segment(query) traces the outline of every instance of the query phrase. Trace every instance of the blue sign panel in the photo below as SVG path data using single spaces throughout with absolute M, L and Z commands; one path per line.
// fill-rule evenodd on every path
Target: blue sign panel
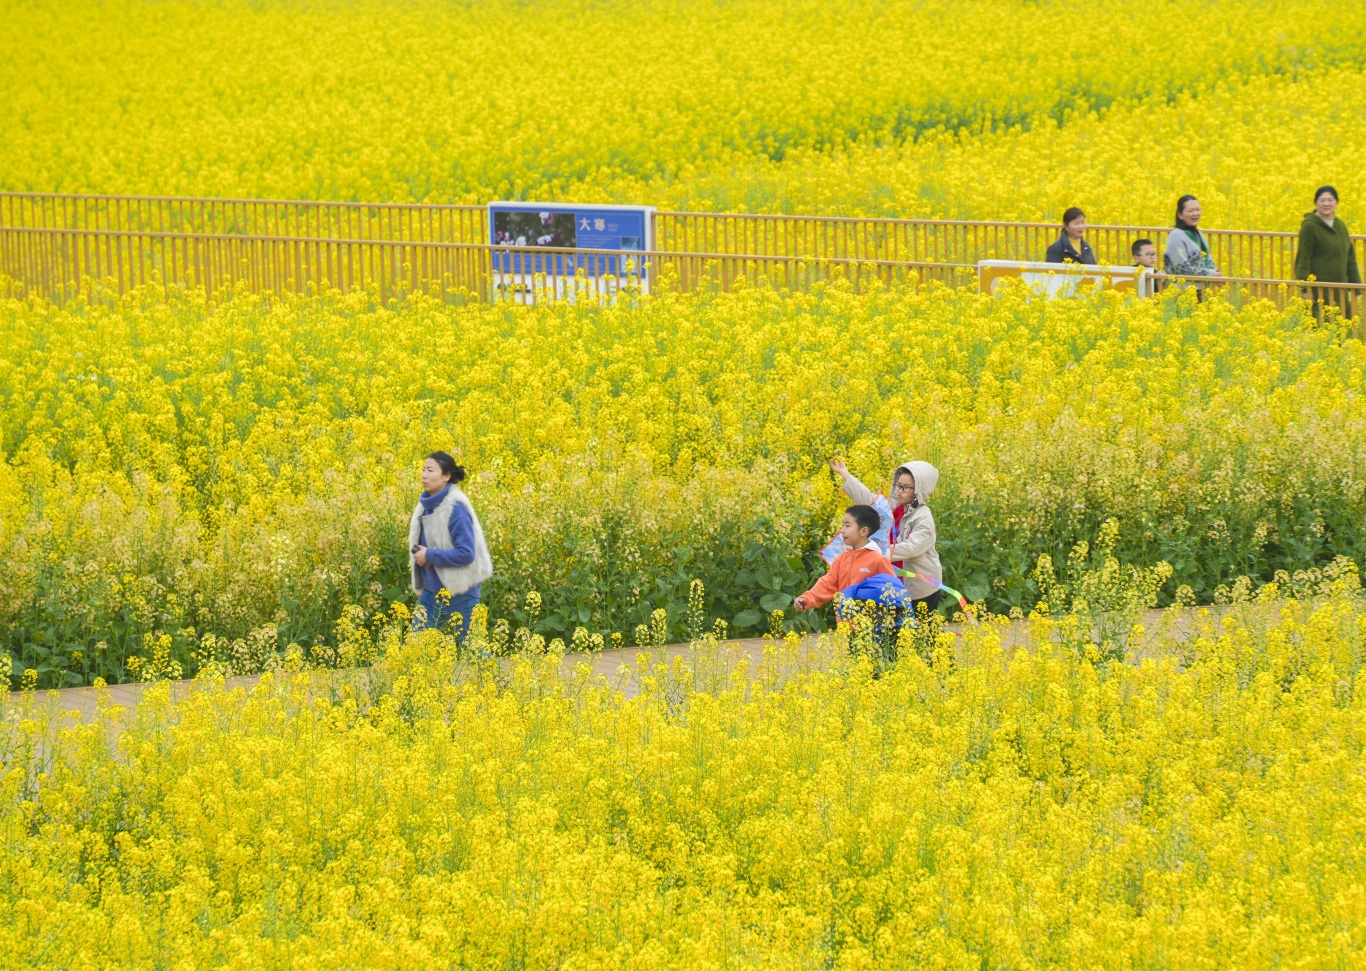
M 493 268 L 497 273 L 540 274 L 571 277 L 580 270 L 591 276 L 643 273 L 642 261 L 637 257 L 633 270 L 613 253 L 627 251 L 647 252 L 653 248 L 653 207 L 557 204 L 526 202 L 493 202 L 488 205 L 490 242 L 494 245 Z M 607 251 L 603 252 L 551 253 L 524 252 L 523 247 L 534 250 L 545 248 Z

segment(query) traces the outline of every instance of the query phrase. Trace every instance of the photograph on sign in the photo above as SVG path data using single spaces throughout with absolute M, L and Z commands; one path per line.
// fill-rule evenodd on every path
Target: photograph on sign
M 649 264 L 645 259 L 620 257 L 614 254 L 651 251 L 654 207 L 560 204 L 528 202 L 489 202 L 489 237 L 495 247 L 492 261 L 495 289 L 524 301 L 538 287 L 554 288 L 557 293 L 568 293 L 576 276 L 587 280 L 592 289 L 614 293 L 627 286 L 649 291 Z M 534 252 L 539 249 L 569 250 L 573 252 Z
M 494 219 L 494 239 L 497 244 L 504 245 L 573 248 L 577 246 L 575 219 L 573 213 L 542 211 L 533 212 L 517 211 L 495 212 Z

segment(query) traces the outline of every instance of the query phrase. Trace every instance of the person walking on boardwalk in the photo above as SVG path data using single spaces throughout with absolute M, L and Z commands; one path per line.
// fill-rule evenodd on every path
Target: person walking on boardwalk
M 1295 277 L 1300 280 L 1314 279 L 1321 282 L 1361 284 L 1362 278 L 1353 242 L 1347 225 L 1337 216 L 1338 194 L 1334 186 L 1326 185 L 1315 190 L 1315 210 L 1305 214 L 1299 233 L 1295 263 Z M 1325 302 L 1340 307 L 1348 320 L 1353 317 L 1353 302 L 1350 291 L 1313 287 L 1310 293 L 1316 317 L 1321 317 Z
M 1096 266 L 1098 262 L 1092 249 L 1084 237 L 1087 223 L 1084 212 L 1079 207 L 1070 207 L 1063 215 L 1063 229 L 1058 239 L 1050 245 L 1046 253 L 1046 262 L 1055 263 L 1064 263 L 1069 262 Z
M 912 612 L 922 602 L 930 612 L 939 606 L 942 569 L 936 547 L 937 535 L 933 516 L 926 502 L 938 483 L 939 473 L 934 466 L 924 461 L 909 461 L 893 470 L 891 498 L 893 520 L 888 543 L 888 558 L 895 567 L 919 576 L 905 578 L 905 587 L 913 602 L 907 605 Z M 831 458 L 829 465 L 843 480 L 843 490 L 855 504 L 871 505 L 876 498 L 872 492 L 852 475 L 843 461 Z
M 418 594 L 418 610 L 414 619 L 414 628 L 442 627 L 458 616 L 457 640 L 463 641 L 468 632 L 472 611 L 480 601 L 481 584 L 493 575 L 491 559 L 478 518 L 468 498 L 457 484 L 466 477 L 466 472 L 447 452 L 437 451 L 427 457 L 421 472 L 423 491 L 412 513 L 409 535 L 410 564 L 413 591 Z
M 1201 205 L 1194 195 L 1184 195 L 1178 198 L 1174 229 L 1168 234 L 1164 255 L 1164 269 L 1167 274 L 1179 276 L 1219 276 L 1220 272 L 1212 258 L 1208 239 L 1198 225 L 1202 215 Z

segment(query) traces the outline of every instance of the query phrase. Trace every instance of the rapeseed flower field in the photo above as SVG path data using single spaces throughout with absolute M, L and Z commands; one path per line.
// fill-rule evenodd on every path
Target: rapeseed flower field
M 1138 567 L 1171 566 L 1158 600 L 1211 603 L 1241 575 L 1259 580 L 1365 554 L 1366 454 L 1363 344 L 1293 308 L 1194 301 L 1192 293 L 1136 303 L 1117 295 L 1048 303 L 1020 291 L 994 297 L 936 286 L 856 292 L 839 281 L 802 294 L 764 287 L 684 295 L 663 290 L 635 304 L 453 305 L 419 295 L 385 309 L 363 295 L 274 300 L 146 291 L 119 304 L 0 303 L 0 452 L 0 627 L 18 679 L 31 670 L 41 686 L 139 679 L 173 661 L 188 676 L 205 656 L 263 656 L 296 644 L 312 660 L 331 658 L 346 608 L 373 615 L 408 597 L 406 531 L 422 456 L 444 447 L 472 472 L 466 486 L 487 532 L 498 572 L 483 596 L 494 618 L 568 640 L 576 630 L 627 640 L 662 609 L 672 638 L 682 637 L 691 580 L 705 582 L 708 615 L 754 635 L 825 567 L 813 553 L 834 530 L 842 497 L 825 462 L 837 454 L 872 484 L 909 456 L 923 456 L 942 471 L 933 503 L 947 583 L 998 612 L 1031 608 L 1041 595 L 1033 574 L 1041 554 L 1060 564 L 1113 519 L 1115 558 Z M 533 619 L 524 602 L 535 591 L 542 607 Z M 789 615 L 789 629 L 823 621 Z
M 0 189 L 370 201 L 484 202 L 500 198 L 651 203 L 665 208 L 1053 220 L 1072 204 L 1087 208 L 1094 222 L 1167 225 L 1179 194 L 1200 195 L 1209 227 L 1296 230 L 1314 185 L 1337 184 L 1347 219 L 1366 191 L 1362 174 L 1366 9 L 1329 0 L 1096 0 L 1080 12 L 1070 3 L 1003 0 L 704 2 L 433 3 L 362 0 L 352 3 L 216 2 L 27 4 L 6 1 L 0 54 Z
M 5 709 L 1 727 L 0 953 L 6 966 L 41 968 L 724 968 L 1354 968 L 1366 958 L 1366 736 L 1361 685 L 1366 613 L 1355 568 L 1341 563 L 1300 586 L 1241 593 L 1222 620 L 1203 610 L 1185 626 L 1130 632 L 1132 662 L 1096 660 L 1074 617 L 1033 616 L 1022 645 L 1000 618 L 925 642 L 879 676 L 847 628 L 809 644 L 794 636 L 769 642 L 758 663 L 743 663 L 703 633 L 690 660 L 645 658 L 608 678 L 565 663 L 537 637 L 513 660 L 483 660 L 497 638 L 480 617 L 464 654 L 438 631 L 406 634 L 406 610 L 353 635 L 381 665 L 318 675 L 291 658 L 250 691 L 216 686 L 213 672 L 177 701 L 163 683 L 128 717 L 108 706 L 89 724 L 65 723 L 36 695 Z
M 754 281 L 525 305 L 373 291 L 284 296 L 148 286 L 116 299 L 93 287 L 58 303 L 0 284 L 0 666 L 14 694 L 0 699 L 0 968 L 1011 969 L 1357 968 L 1366 963 L 1366 608 L 1357 565 L 1366 561 L 1366 348 L 1355 325 L 1212 290 L 1047 301 L 1020 287 L 988 296 L 923 281 L 856 287 L 838 276 L 798 293 Z M 0 190 L 480 204 L 496 198 L 651 204 L 671 209 L 1049 220 L 1080 204 L 1094 222 L 1169 225 L 1177 195 L 1199 195 L 1209 227 L 1295 230 L 1315 185 L 1335 183 L 1352 228 L 1366 190 L 1366 7 L 1323 0 L 849 1 L 238 0 L 0 3 Z M 945 575 L 973 604 L 890 635 L 865 614 L 793 613 L 846 502 L 826 462 L 836 456 L 875 489 L 908 457 L 932 461 L 941 477 L 931 500 Z M 496 565 L 465 643 L 412 625 L 407 526 L 423 457 L 441 448 L 461 462 Z M 146 681 L 140 706 L 71 718 L 45 689 Z M 642 648 L 617 671 L 605 648 Z M 763 636 L 753 655 L 727 639 Z

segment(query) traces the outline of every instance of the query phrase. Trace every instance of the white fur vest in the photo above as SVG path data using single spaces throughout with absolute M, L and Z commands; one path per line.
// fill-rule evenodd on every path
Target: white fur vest
M 456 503 L 463 505 L 470 513 L 474 537 L 474 560 L 464 567 L 434 567 L 444 587 L 453 595 L 462 594 L 491 577 L 493 570 L 490 554 L 477 516 L 469 500 L 462 490 L 452 484 L 446 497 L 430 514 L 424 515 L 422 503 L 418 502 L 412 514 L 409 537 L 411 580 L 414 592 L 421 594 L 423 590 L 422 568 L 418 566 L 411 552 L 421 536 L 428 549 L 448 550 L 452 548 L 450 533 L 450 517 Z

